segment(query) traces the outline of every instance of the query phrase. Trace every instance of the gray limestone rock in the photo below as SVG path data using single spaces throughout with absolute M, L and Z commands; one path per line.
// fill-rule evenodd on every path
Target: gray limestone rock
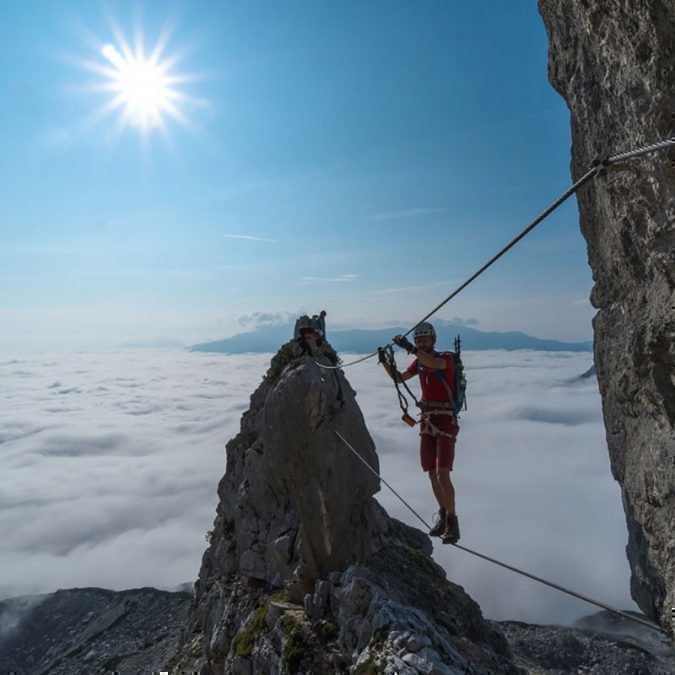
M 372 497 L 379 489 L 379 480 L 336 435 L 342 433 L 375 471 L 379 471 L 377 455 L 353 391 L 341 371 L 322 368 L 322 356 L 303 354 L 293 340 L 280 349 L 242 418 L 240 433 L 227 445 L 227 468 L 219 487 L 220 500 L 208 550 L 204 555 L 191 614 L 183 633 L 181 650 L 170 666 L 170 671 L 199 670 L 205 675 L 232 673 L 313 673 L 368 672 L 455 673 L 516 673 L 505 638 L 483 619 L 479 607 L 430 558 L 432 546 L 428 536 L 391 518 Z
M 204 558 L 207 576 L 217 572 L 226 575 L 237 572 L 275 587 L 282 587 L 292 578 L 302 598 L 318 578 L 367 556 L 375 533 L 371 497 L 380 488 L 376 476 L 359 468 L 360 461 L 345 446 L 334 432 L 339 431 L 348 437 L 369 464 L 378 471 L 377 455 L 350 386 L 340 372 L 322 369 L 314 358 L 299 356 L 292 342 L 282 347 L 266 378 L 251 398 L 251 407 L 243 417 L 240 434 L 227 445 L 227 471 L 219 487 L 220 502 L 211 545 Z M 285 357 L 289 361 L 281 367 L 277 361 Z
M 675 671 L 675 651 L 657 632 L 603 611 L 580 620 L 574 628 L 530 625 L 518 622 L 484 623 L 472 602 L 427 558 L 428 548 L 411 555 L 410 547 L 419 546 L 424 537 L 393 520 L 380 569 L 357 564 L 316 583 L 314 593 L 306 595 L 304 607 L 289 601 L 286 595 L 249 587 L 237 577 L 229 587 L 232 600 L 219 607 L 219 622 L 212 635 L 214 645 L 230 632 L 233 652 L 220 672 L 253 675 L 260 673 L 343 673 L 361 667 L 363 672 L 456 674 L 518 672 L 498 656 L 505 649 L 501 632 L 506 635 L 516 662 L 526 673 L 556 675 L 575 672 L 659 675 Z M 117 592 L 101 589 L 74 589 L 46 595 L 0 601 L 0 671 L 31 674 L 60 673 L 118 672 L 124 675 L 141 672 L 215 672 L 203 654 L 203 633 L 187 633 L 180 649 L 180 668 L 169 662 L 177 648 L 181 625 L 190 607 L 190 594 L 144 589 Z M 400 578 L 413 577 L 413 564 L 417 582 L 408 586 Z M 425 597 L 425 588 L 437 591 L 434 601 Z M 310 597 L 316 612 L 311 616 L 305 611 Z
M 590 298 L 598 311 L 594 320 L 594 350 L 612 471 L 621 488 L 628 529 L 627 553 L 632 572 L 631 594 L 645 614 L 671 629 L 671 609 L 675 602 L 675 150 L 633 160 L 608 170 L 578 191 L 581 228 L 588 245 L 588 254 L 595 284 Z M 570 107 L 572 132 L 572 174 L 579 179 L 596 158 L 634 148 L 674 135 L 675 127 L 675 3 L 671 0 L 538 0 L 549 36 L 549 78 Z
M 670 645 L 654 631 L 647 628 L 643 629 L 624 619 L 616 620 L 605 611 L 577 623 L 577 627 L 547 626 L 530 625 L 514 621 L 504 621 L 495 623 L 506 635 L 517 663 L 530 673 L 545 675 L 562 675 L 579 672 L 601 675 L 608 673 L 615 675 L 664 675 L 675 671 L 675 653 Z
M 181 627 L 186 618 L 192 596 L 187 593 L 173 593 L 147 588 L 117 592 L 96 588 L 59 590 L 52 594 L 11 599 L 0 602 L 0 672 L 65 675 L 76 673 L 112 672 L 129 673 L 161 671 L 176 652 Z

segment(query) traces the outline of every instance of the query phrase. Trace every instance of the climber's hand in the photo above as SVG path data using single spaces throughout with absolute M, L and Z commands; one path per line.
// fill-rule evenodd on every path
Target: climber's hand
M 400 335 L 398 335 L 393 338 L 393 341 L 396 345 L 405 350 L 409 353 L 413 352 L 415 348 L 413 344 L 405 337 Z

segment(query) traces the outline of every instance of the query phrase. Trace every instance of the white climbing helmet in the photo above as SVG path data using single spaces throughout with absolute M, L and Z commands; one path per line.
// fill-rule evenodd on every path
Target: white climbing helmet
M 421 337 L 431 336 L 435 342 L 437 335 L 436 337 L 436 332 L 432 324 L 428 322 L 422 322 L 415 328 L 414 333 L 414 339 L 416 340 Z

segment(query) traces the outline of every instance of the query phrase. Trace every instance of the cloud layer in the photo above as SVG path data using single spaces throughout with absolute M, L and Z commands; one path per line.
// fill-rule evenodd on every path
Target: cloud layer
M 629 594 L 629 570 L 624 550 L 627 536 L 618 485 L 611 478 L 596 380 L 578 380 L 591 358 L 587 354 L 491 351 L 466 353 L 469 410 L 463 414 L 453 474 L 463 545 L 612 605 L 635 608 Z M 593 611 L 593 607 L 451 547 L 435 544 L 435 559 L 446 568 L 449 578 L 463 586 L 479 603 L 488 617 L 538 622 L 567 622 Z M 416 433 L 401 423 L 393 387 L 373 378 L 367 368 L 352 368 L 349 374 L 379 450 L 383 477 L 430 522 L 435 507 L 427 479 L 418 466 Z M 379 497 L 389 513 L 415 526 L 421 525 L 385 487 Z
M 249 330 L 272 326 L 279 326 L 288 324 L 293 322 L 299 313 L 285 312 L 280 311 L 278 312 L 255 312 L 241 315 L 238 319 L 239 325 Z
M 240 417 L 269 362 L 269 355 L 216 355 L 170 351 L 142 351 L 0 360 L 3 404 L 0 408 L 0 534 L 0 597 L 89 585 L 119 589 L 145 585 L 170 588 L 196 577 L 217 502 L 216 486 L 225 469 L 224 445 L 238 430 Z M 619 490 L 610 475 L 596 381 L 577 379 L 590 365 L 588 354 L 495 351 L 466 353 L 469 410 L 463 414 L 454 474 L 463 545 L 617 606 L 634 607 L 628 592 L 629 571 L 624 552 L 626 536 Z M 383 477 L 429 521 L 435 508 L 426 476 L 419 470 L 416 433 L 401 422 L 393 385 L 371 360 L 347 371 L 378 449 Z M 434 555 L 453 581 L 463 586 L 481 605 L 487 617 L 563 623 L 590 612 L 590 606 L 480 560 L 460 550 L 438 544 Z M 417 527 L 421 524 L 384 486 L 378 498 L 391 514 Z

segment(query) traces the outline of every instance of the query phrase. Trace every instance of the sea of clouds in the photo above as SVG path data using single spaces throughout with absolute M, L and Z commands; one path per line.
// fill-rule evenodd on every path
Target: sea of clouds
M 95 586 L 118 589 L 146 586 L 172 588 L 196 578 L 217 502 L 216 486 L 225 469 L 224 444 L 238 431 L 240 417 L 267 367 L 271 355 L 217 355 L 170 350 L 138 351 L 0 358 L 0 598 L 72 587 Z M 620 608 L 636 608 L 629 595 L 629 570 L 624 551 L 627 536 L 618 485 L 611 478 L 596 380 L 578 377 L 592 365 L 590 353 L 487 351 L 464 354 L 468 380 L 468 411 L 463 414 L 453 474 L 461 532 L 461 544 Z M 439 542 L 433 553 L 452 581 L 464 587 L 490 618 L 562 624 L 594 611 L 594 607 Z M 373 359 L 346 371 L 379 452 L 382 475 L 429 522 L 435 507 L 427 477 L 419 468 L 417 432 L 402 423 L 393 385 Z M 377 497 L 390 514 L 416 527 L 419 522 L 385 486 Z

